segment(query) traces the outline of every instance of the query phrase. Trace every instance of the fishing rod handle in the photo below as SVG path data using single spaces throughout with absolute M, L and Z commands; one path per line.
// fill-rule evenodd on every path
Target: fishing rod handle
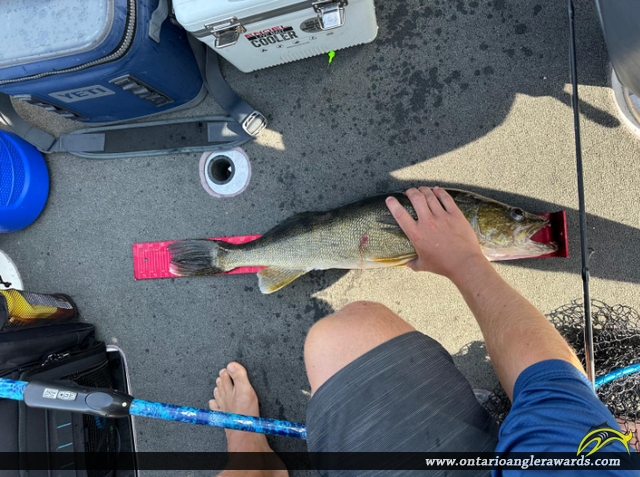
M 0 398 L 22 401 L 29 407 L 64 410 L 112 418 L 125 417 L 131 415 L 194 424 L 303 439 L 307 438 L 306 426 L 300 423 L 200 409 L 135 399 L 120 391 L 98 388 L 89 388 L 65 382 L 43 382 L 33 381 L 29 382 L 0 378 Z

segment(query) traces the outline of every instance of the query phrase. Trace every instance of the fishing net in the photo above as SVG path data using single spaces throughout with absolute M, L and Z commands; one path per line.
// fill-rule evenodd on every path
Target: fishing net
M 614 371 L 640 362 L 640 315 L 636 310 L 624 305 L 610 306 L 600 301 L 592 300 L 592 311 L 595 367 L 597 379 Z M 630 444 L 640 451 L 638 429 L 640 425 L 640 372 L 621 377 L 597 388 L 596 392 L 601 401 L 608 407 L 620 425 L 623 432 L 632 431 L 634 436 Z M 575 301 L 550 312 L 547 316 L 573 349 L 584 365 L 585 361 L 584 330 L 584 308 L 581 302 Z M 498 386 L 486 399 L 483 405 L 500 424 L 504 420 L 510 410 L 511 404 L 502 387 Z

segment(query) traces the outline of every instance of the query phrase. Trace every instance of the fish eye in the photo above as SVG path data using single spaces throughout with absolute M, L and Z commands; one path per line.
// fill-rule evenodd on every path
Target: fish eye
M 518 222 L 519 222 L 523 221 L 525 217 L 524 212 L 521 208 L 515 207 L 514 207 L 510 209 L 510 217 L 514 220 Z

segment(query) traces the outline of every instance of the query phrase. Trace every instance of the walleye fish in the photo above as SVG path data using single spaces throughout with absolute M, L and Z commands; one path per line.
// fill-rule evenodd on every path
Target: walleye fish
M 339 269 L 364 269 L 402 266 L 417 256 L 414 248 L 385 205 L 385 198 L 393 194 L 415 219 L 417 217 L 409 199 L 402 192 L 368 198 L 325 212 L 303 212 L 289 218 L 254 241 L 238 245 L 208 240 L 189 240 L 174 242 L 169 247 L 172 273 L 179 276 L 196 276 L 217 274 L 243 266 L 266 266 L 258 274 L 260 291 L 265 294 L 272 293 L 312 270 Z M 557 248 L 556 244 L 533 242 L 530 237 L 549 224 L 547 219 L 468 191 L 447 189 L 475 231 L 485 256 L 490 260 L 534 257 L 554 252 Z

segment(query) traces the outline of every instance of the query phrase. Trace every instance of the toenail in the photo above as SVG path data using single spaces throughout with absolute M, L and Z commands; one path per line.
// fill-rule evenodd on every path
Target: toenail
M 234 372 L 236 371 L 237 367 L 234 363 L 230 363 L 227 368 L 230 372 Z
M 218 384 L 218 386 L 221 382 L 221 378 L 217 378 L 216 380 L 216 384 Z

